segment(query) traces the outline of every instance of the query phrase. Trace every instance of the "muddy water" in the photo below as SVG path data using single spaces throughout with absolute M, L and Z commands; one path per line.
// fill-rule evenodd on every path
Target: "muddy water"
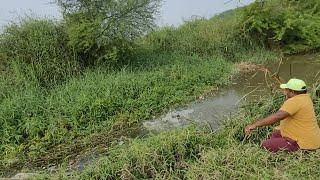
M 265 77 L 265 73 L 261 71 L 255 71 L 257 72 L 248 73 L 234 79 L 234 83 L 227 88 L 221 90 L 211 97 L 208 97 L 203 100 L 195 101 L 187 106 L 172 110 L 168 113 L 156 119 L 144 122 L 143 124 L 144 130 L 156 132 L 171 129 L 188 125 L 192 123 L 207 125 L 209 125 L 213 130 L 218 129 L 223 119 L 232 114 L 236 113 L 240 105 L 271 92 L 269 88 L 267 88 L 274 80 Z M 281 63 L 280 62 L 268 65 L 267 68 L 274 73 L 278 72 L 278 75 L 282 78 L 284 82 L 291 78 L 297 78 L 305 80 L 308 85 L 316 83 L 320 78 L 320 54 L 310 54 L 308 55 L 292 56 L 283 59 Z

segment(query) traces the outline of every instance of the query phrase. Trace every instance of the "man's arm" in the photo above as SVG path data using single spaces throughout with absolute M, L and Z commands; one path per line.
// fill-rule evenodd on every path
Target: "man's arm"
M 250 134 L 252 130 L 256 129 L 258 127 L 266 126 L 271 125 L 290 116 L 290 114 L 289 113 L 285 111 L 280 110 L 275 113 L 265 118 L 259 120 L 245 127 L 245 132 L 246 134 Z

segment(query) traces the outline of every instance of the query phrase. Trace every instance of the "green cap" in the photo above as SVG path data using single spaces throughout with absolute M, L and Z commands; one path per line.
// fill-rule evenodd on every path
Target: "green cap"
M 296 91 L 303 91 L 307 90 L 306 84 L 303 80 L 297 79 L 291 79 L 286 83 L 288 84 L 282 84 L 281 83 L 280 88 L 285 89 L 290 89 Z

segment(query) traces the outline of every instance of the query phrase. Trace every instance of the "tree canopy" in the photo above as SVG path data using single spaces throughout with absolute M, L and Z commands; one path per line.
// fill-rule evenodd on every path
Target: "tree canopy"
M 130 44 L 137 38 L 152 30 L 155 25 L 155 20 L 161 1 L 159 0 L 57 0 L 58 5 L 62 8 L 63 15 L 66 22 L 66 26 L 70 39 L 70 45 L 74 47 L 84 62 L 89 64 L 103 61 L 105 62 L 116 61 L 121 58 L 128 49 L 130 49 Z

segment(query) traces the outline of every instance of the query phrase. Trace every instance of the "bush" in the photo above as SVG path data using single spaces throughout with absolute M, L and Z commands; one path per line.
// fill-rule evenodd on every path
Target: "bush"
M 85 0 L 78 0 L 74 1 L 68 0 L 56 0 L 62 9 L 65 20 L 66 20 L 67 30 L 70 40 L 69 44 L 74 48 L 78 56 L 78 59 L 85 65 L 93 65 L 103 63 L 109 65 L 115 65 L 130 58 L 130 51 L 136 38 L 140 37 L 145 34 L 154 27 L 155 14 L 157 13 L 160 0 L 108 0 L 110 1 L 100 0 L 91 1 Z
M 5 63 L 7 74 L 11 79 L 20 78 L 25 78 L 25 81 L 34 81 L 44 87 L 49 87 L 54 84 L 57 84 L 65 80 L 73 74 L 77 72 L 78 67 L 75 60 L 71 49 L 67 47 L 68 37 L 63 26 L 51 20 L 32 18 L 24 18 L 20 22 L 11 24 L 6 27 L 0 37 L 0 58 L 0 62 Z
M 303 52 L 320 48 L 320 40 L 319 36 L 320 32 L 320 2 L 316 0 L 307 1 L 303 0 L 293 1 L 295 0 L 267 0 L 265 1 L 258 1 L 244 8 L 243 27 L 244 32 L 249 34 L 254 38 L 260 38 L 271 46 L 276 46 L 272 44 L 278 44 L 279 47 L 284 49 L 284 52 L 289 54 Z

